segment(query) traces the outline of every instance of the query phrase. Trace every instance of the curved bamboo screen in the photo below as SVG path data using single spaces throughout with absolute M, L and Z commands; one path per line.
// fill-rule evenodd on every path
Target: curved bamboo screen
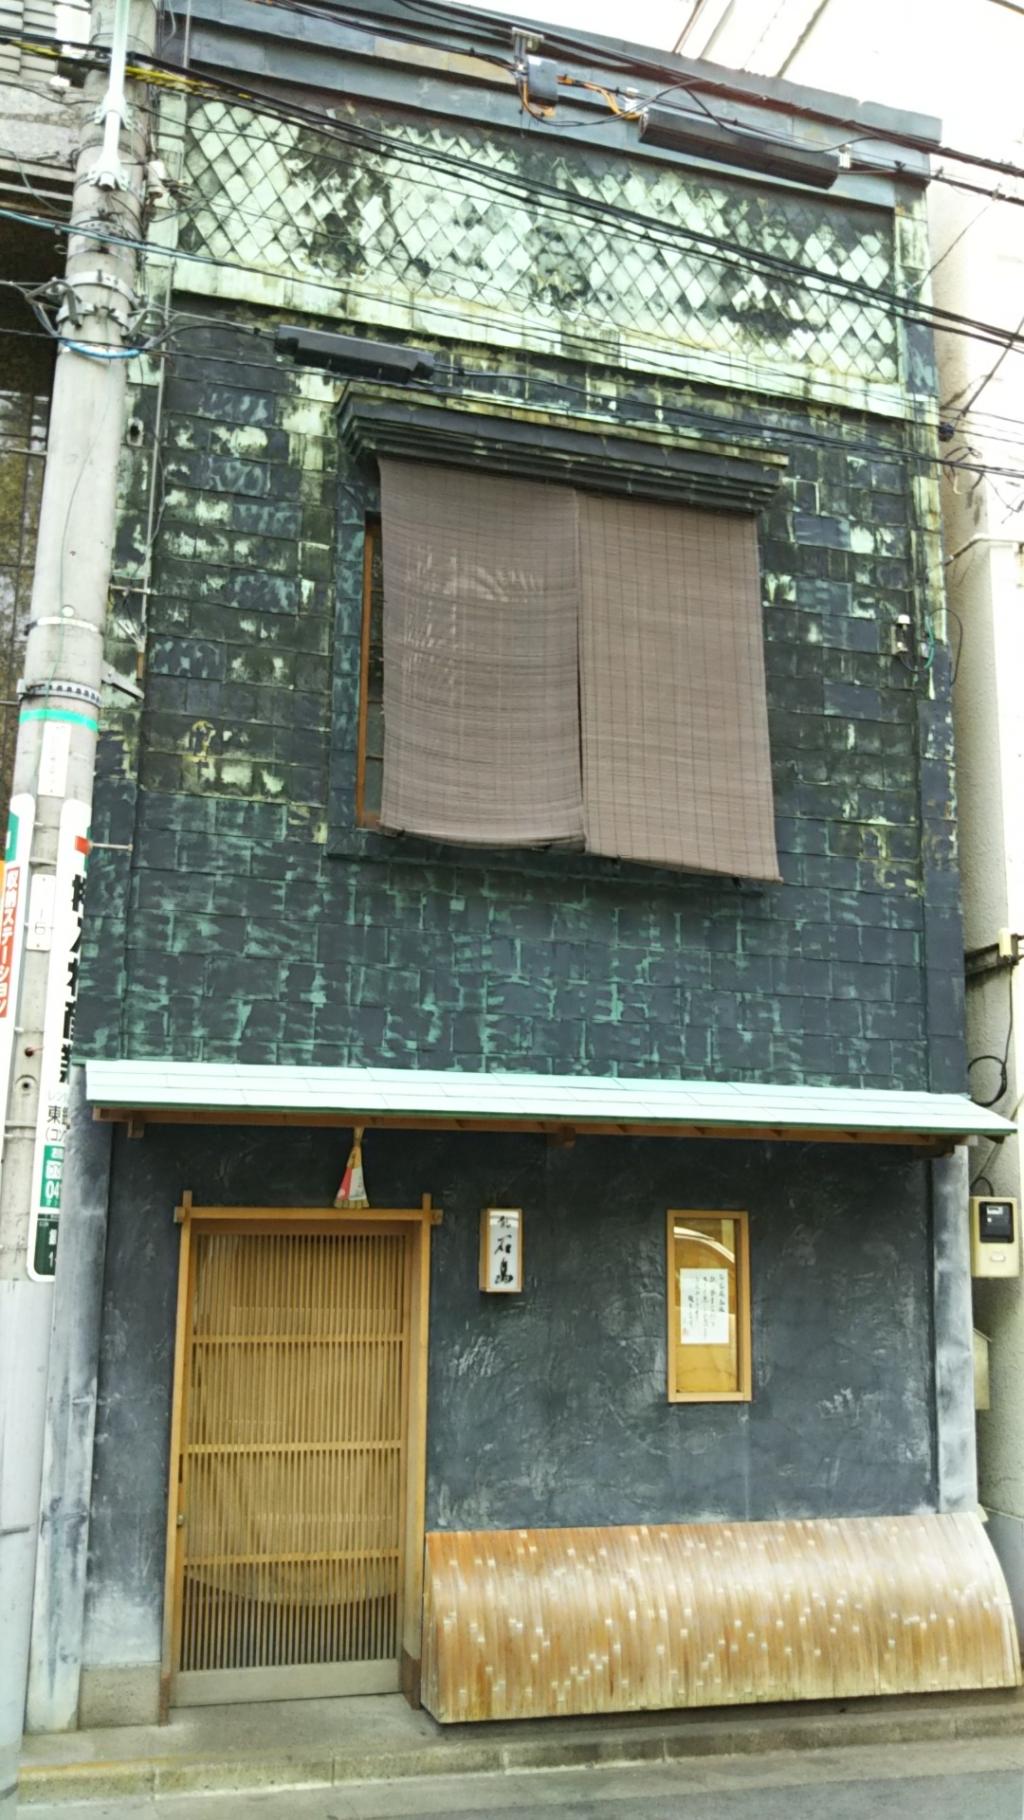
M 906 1517 L 431 1534 L 427 1539 L 422 1701 L 440 1722 L 517 1718 L 1008 1686 L 1020 1682 L 1019 1656 L 1007 1588 L 977 1515 L 924 1515 Z

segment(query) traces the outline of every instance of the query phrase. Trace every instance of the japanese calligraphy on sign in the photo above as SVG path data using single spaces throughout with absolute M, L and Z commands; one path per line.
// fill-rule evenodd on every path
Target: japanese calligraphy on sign
M 68 1116 L 70 1072 L 79 981 L 84 908 L 89 809 L 83 802 L 67 801 L 61 812 L 56 871 L 54 920 L 44 1019 L 43 1064 L 34 1158 L 34 1187 L 29 1246 L 29 1274 L 39 1280 L 55 1274 L 58 1222 L 60 1213 Z
M 481 1247 L 480 1288 L 489 1293 L 515 1293 L 522 1289 L 522 1214 L 520 1209 L 488 1208 L 483 1211 L 481 1222 Z
M 729 1270 L 716 1268 L 682 1268 L 679 1272 L 680 1296 L 680 1340 L 683 1345 L 727 1345 L 730 1341 L 729 1305 Z

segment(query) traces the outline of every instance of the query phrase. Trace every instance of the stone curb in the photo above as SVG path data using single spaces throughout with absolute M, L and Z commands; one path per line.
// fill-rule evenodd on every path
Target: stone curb
M 84 1802 L 128 1796 L 323 1787 L 352 1783 L 465 1774 L 489 1774 L 679 1761 L 710 1756 L 839 1749 L 855 1746 L 1024 1736 L 1024 1698 L 1012 1693 L 981 1705 L 937 1700 L 934 1705 L 808 1714 L 759 1714 L 748 1708 L 700 1721 L 682 1714 L 624 1726 L 612 1718 L 594 1722 L 587 1734 L 561 1732 L 555 1720 L 550 1736 L 497 1739 L 466 1731 L 402 1749 L 343 1751 L 316 1750 L 219 1755 L 215 1753 L 25 1765 L 19 1791 L 25 1806 L 47 1802 Z

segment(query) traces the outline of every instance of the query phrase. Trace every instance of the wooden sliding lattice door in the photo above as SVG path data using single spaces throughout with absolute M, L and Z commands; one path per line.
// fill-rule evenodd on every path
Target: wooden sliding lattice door
M 171 1495 L 170 1696 L 174 1704 L 396 1690 L 400 1684 L 410 1548 L 423 1547 L 415 1484 L 422 1470 L 417 1443 L 418 1354 L 425 1351 L 425 1219 L 295 1220 L 207 1217 L 198 1211 L 184 1223 Z

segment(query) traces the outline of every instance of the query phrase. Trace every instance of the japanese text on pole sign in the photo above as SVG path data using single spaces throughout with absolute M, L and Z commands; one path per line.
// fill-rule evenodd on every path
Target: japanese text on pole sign
M 54 919 L 44 1021 L 43 1060 L 34 1162 L 34 1191 L 29 1251 L 29 1273 L 35 1278 L 49 1278 L 55 1274 L 58 1223 L 62 1196 L 68 1116 L 70 1072 L 79 981 L 84 909 L 89 809 L 85 804 L 69 800 L 62 809 L 57 858 Z
M 71 883 L 72 898 L 71 907 L 73 938 L 67 957 L 59 1079 L 65 1087 L 69 1081 L 71 1056 L 78 996 L 85 890 L 85 863 L 89 850 L 88 840 L 84 837 L 76 837 L 75 848 L 82 857 L 83 871 L 74 874 Z
M 21 886 L 21 868 L 14 863 L 4 868 L 3 893 L 0 908 L 0 1018 L 8 1016 L 12 1000 L 14 948 L 17 915 Z

